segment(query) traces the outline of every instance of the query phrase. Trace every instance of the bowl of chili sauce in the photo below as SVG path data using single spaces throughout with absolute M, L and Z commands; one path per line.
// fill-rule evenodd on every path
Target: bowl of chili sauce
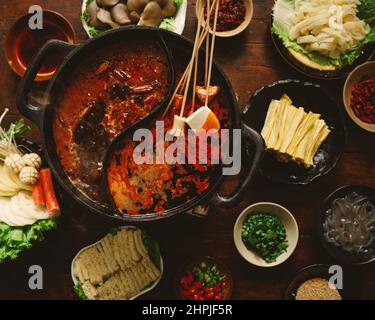
M 219 0 L 219 5 L 217 22 L 216 31 L 215 35 L 219 37 L 232 37 L 239 34 L 247 28 L 251 21 L 253 16 L 253 5 L 252 0 Z M 197 3 L 196 8 L 196 15 L 198 18 L 199 11 L 203 5 L 205 9 L 205 20 L 207 17 L 207 0 L 203 0 Z M 214 18 L 215 10 L 213 9 L 210 16 L 210 33 L 213 33 L 212 28 L 213 30 Z M 212 5 L 212 0 L 210 2 Z M 202 21 L 203 26 L 204 21 Z
M 343 93 L 343 102 L 346 110 L 349 116 L 357 125 L 365 130 L 372 132 L 375 132 L 375 61 L 370 61 L 359 66 L 350 73 L 345 83 Z
M 77 42 L 76 36 L 73 28 L 69 21 L 64 16 L 54 11 L 42 10 L 42 28 L 31 28 L 29 24 L 31 18 L 33 20 L 33 14 L 27 14 L 19 18 L 10 29 L 5 40 L 5 52 L 8 63 L 12 70 L 20 76 L 23 76 L 29 64 L 33 59 L 35 55 L 46 42 L 53 39 L 64 41 L 73 44 Z M 51 52 L 40 69 L 35 79 L 37 81 L 47 80 L 51 78 L 61 63 L 64 57 L 64 53 L 56 51 Z

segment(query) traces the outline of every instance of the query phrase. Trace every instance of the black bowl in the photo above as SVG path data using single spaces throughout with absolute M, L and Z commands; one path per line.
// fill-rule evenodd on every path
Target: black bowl
M 271 18 L 270 27 L 271 38 L 274 45 L 276 49 L 280 55 L 284 60 L 290 66 L 298 72 L 308 77 L 321 80 L 333 80 L 342 79 L 348 76 L 350 72 L 360 65 L 366 62 L 371 60 L 375 55 L 375 44 L 370 44 L 366 45 L 362 50 L 361 55 L 356 59 L 354 63 L 343 68 L 337 70 L 331 71 L 320 71 L 316 69 L 311 68 L 303 64 L 293 57 L 288 50 L 284 45 L 279 37 L 272 32 L 272 28 L 273 18 Z
M 294 105 L 303 107 L 306 111 L 310 111 L 321 114 L 321 118 L 324 119 L 331 131 L 328 137 L 318 150 L 314 158 L 314 163 L 312 167 L 308 169 L 295 163 L 282 163 L 276 160 L 275 156 L 269 153 L 265 155 L 260 171 L 264 176 L 273 181 L 289 184 L 305 185 L 311 182 L 315 179 L 329 173 L 336 165 L 345 147 L 346 135 L 346 131 L 342 113 L 329 95 L 317 84 L 310 83 L 297 80 L 281 80 L 257 90 L 251 97 L 248 104 L 244 109 L 242 117 L 244 122 L 259 132 L 262 130 L 269 105 L 272 99 L 279 99 L 283 94 L 287 94 L 292 100 Z
M 330 256 L 344 264 L 359 265 L 368 264 L 366 263 L 375 262 L 375 255 L 363 256 L 352 254 L 342 249 L 331 244 L 326 241 L 323 235 L 323 224 L 325 220 L 327 210 L 331 207 L 331 204 L 334 199 L 341 198 L 350 193 L 355 192 L 362 195 L 367 196 L 372 204 L 375 205 L 375 189 L 367 186 L 359 185 L 343 186 L 336 190 L 327 197 L 324 204 L 321 217 L 318 223 L 317 228 L 318 236 L 324 248 Z
M 299 270 L 297 274 L 288 286 L 284 294 L 284 300 L 295 300 L 298 288 L 306 281 L 310 279 L 317 278 L 323 278 L 329 280 L 333 273 L 330 273 L 329 267 L 331 266 L 323 264 L 314 264 L 316 265 L 311 265 Z M 347 295 L 346 290 L 342 289 L 338 289 L 342 299 L 346 299 Z

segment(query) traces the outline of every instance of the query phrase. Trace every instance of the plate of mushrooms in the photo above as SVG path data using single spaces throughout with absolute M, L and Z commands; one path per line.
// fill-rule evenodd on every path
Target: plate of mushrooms
M 82 7 L 82 12 L 81 19 L 85 30 L 90 38 L 108 30 L 130 25 L 136 25 L 152 27 L 158 27 L 172 31 L 181 35 L 185 24 L 187 5 L 187 0 L 83 0 Z

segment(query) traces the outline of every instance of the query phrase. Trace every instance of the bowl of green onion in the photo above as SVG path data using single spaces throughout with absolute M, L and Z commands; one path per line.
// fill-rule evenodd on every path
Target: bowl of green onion
M 294 251 L 297 245 L 299 234 L 297 222 L 289 210 L 279 204 L 268 202 L 260 202 L 251 205 L 241 212 L 236 221 L 234 228 L 234 240 L 236 248 L 242 257 L 251 264 L 261 267 L 271 267 L 279 265 L 288 259 Z

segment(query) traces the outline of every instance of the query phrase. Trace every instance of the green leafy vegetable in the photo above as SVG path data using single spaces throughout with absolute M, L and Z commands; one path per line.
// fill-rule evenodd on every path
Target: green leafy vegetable
M 362 0 L 358 8 L 358 17 L 370 25 L 371 29 L 370 33 L 351 50 L 345 54 L 336 59 L 323 56 L 315 52 L 307 50 L 305 46 L 289 38 L 289 31 L 291 24 L 289 19 L 294 10 L 294 0 L 277 0 L 275 4 L 273 13 L 274 17 L 272 27 L 272 32 L 280 38 L 286 48 L 292 49 L 307 56 L 308 58 L 317 63 L 323 65 L 333 65 L 337 67 L 341 67 L 353 64 L 355 60 L 359 57 L 364 46 L 369 43 L 375 42 L 375 0 Z
M 10 126 L 6 132 L 7 135 L 10 136 L 13 130 L 13 132 L 15 138 L 19 138 L 29 133 L 31 129 L 25 122 L 26 121 L 22 118 L 10 125 Z
M 82 283 L 78 280 L 76 286 L 75 284 L 74 289 L 76 293 L 79 297 L 80 298 L 84 300 L 87 300 L 88 299 L 82 287 Z
M 161 256 L 160 249 L 160 248 L 157 242 L 153 239 L 144 231 L 142 231 L 142 239 L 145 246 L 149 255 L 151 260 L 159 270 L 161 269 L 160 256 Z
M 286 239 L 286 230 L 279 218 L 265 213 L 258 213 L 256 212 L 249 215 L 246 219 L 242 227 L 241 233 L 242 239 L 246 247 L 250 250 L 254 250 L 260 254 L 267 263 L 274 262 L 278 256 L 285 252 L 288 247 L 288 242 Z
M 164 18 L 159 26 L 161 28 L 166 30 L 173 31 L 175 27 L 174 25 L 177 14 L 184 0 L 174 0 L 174 3 L 176 7 L 176 12 L 173 16 L 165 18 Z
M 34 241 L 42 241 L 44 238 L 44 232 L 51 229 L 56 227 L 57 223 L 55 219 L 47 219 L 43 220 L 40 220 L 33 224 L 33 225 L 21 227 L 13 227 L 6 224 L 0 221 L 0 263 L 4 260 L 8 258 L 12 259 L 16 259 L 22 251 L 31 247 Z
M 216 266 L 217 265 L 211 265 L 204 262 L 201 262 L 198 267 L 193 268 L 193 273 L 196 279 L 197 279 L 205 286 L 212 287 L 218 282 L 220 282 L 226 277 L 220 273 Z
M 93 0 L 88 0 L 86 5 L 86 9 L 85 10 L 81 16 L 81 20 L 85 22 L 86 22 L 88 29 L 89 34 L 93 37 L 97 35 L 98 35 L 104 31 L 109 29 L 110 28 L 101 30 L 94 27 L 89 24 L 89 20 L 87 11 L 87 7 Z

